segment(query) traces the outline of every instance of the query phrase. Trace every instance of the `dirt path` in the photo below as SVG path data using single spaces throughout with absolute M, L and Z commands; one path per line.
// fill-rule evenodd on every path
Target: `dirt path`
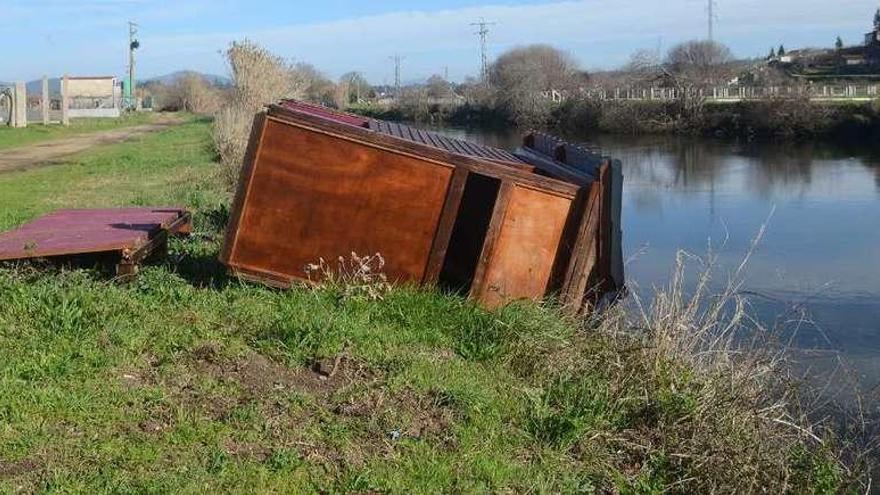
M 159 114 L 151 124 L 141 125 L 79 135 L 36 143 L 21 147 L 0 150 L 0 173 L 56 164 L 73 155 L 98 146 L 121 143 L 127 140 L 156 132 L 181 124 L 184 120 L 174 115 Z

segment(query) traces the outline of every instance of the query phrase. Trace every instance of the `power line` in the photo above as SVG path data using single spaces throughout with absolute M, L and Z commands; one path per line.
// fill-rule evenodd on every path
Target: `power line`
M 128 89 L 129 95 L 127 95 L 129 99 L 128 104 L 131 108 L 136 108 L 137 104 L 136 87 L 136 63 L 135 52 L 140 46 L 138 38 L 138 25 L 130 20 L 129 22 L 129 80 L 128 84 L 129 90 Z
M 405 60 L 405 57 L 401 57 L 398 53 L 393 56 L 389 57 L 395 64 L 395 82 L 396 96 L 399 96 L 401 91 L 401 65 L 403 60 Z
M 471 26 L 478 26 L 479 30 L 476 34 L 480 37 L 481 51 L 481 74 L 485 83 L 488 84 L 489 80 L 489 69 L 488 46 L 488 36 L 490 32 L 488 27 L 498 24 L 494 22 L 488 22 L 482 17 L 479 22 L 471 23 Z
M 708 0 L 708 41 L 714 41 L 714 24 L 716 19 L 715 14 L 716 0 Z

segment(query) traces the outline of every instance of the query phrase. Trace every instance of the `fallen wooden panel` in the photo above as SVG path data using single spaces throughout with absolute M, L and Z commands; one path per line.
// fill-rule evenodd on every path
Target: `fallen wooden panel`
M 238 268 L 267 274 L 281 280 L 306 277 L 304 268 L 322 258 L 333 263 L 340 257 L 348 258 L 352 252 L 362 255 L 382 254 L 386 260 L 386 274 L 394 281 L 412 280 L 421 281 L 426 275 L 435 232 L 438 228 L 445 199 L 453 173 L 453 167 L 370 147 L 364 144 L 340 139 L 270 118 L 265 125 L 249 187 L 252 192 L 238 222 L 238 232 L 231 250 L 231 259 Z
M 130 275 L 137 271 L 137 264 L 158 249 L 163 248 L 169 233 L 188 233 L 191 228 L 191 215 L 185 210 L 174 208 L 121 208 L 117 209 L 95 209 L 61 210 L 39 218 L 14 230 L 0 234 L 0 261 L 5 261 L 76 256 L 95 254 L 119 253 L 118 275 Z
M 471 295 L 490 307 L 499 307 L 513 300 L 526 299 L 540 300 L 550 292 L 554 263 L 557 258 L 564 228 L 572 205 L 572 199 L 552 195 L 516 185 L 504 185 L 501 190 L 488 236 L 484 244 L 480 268 L 477 272 Z
M 624 267 L 622 249 L 622 230 L 621 225 L 623 173 L 620 161 L 610 159 L 591 149 L 569 143 L 557 137 L 541 133 L 530 133 L 523 139 L 523 147 L 514 154 L 533 164 L 542 172 L 584 185 L 560 249 L 567 258 L 557 266 L 555 277 L 559 284 L 560 299 L 566 305 L 582 306 L 585 300 L 594 302 L 606 295 L 621 292 L 624 288 Z

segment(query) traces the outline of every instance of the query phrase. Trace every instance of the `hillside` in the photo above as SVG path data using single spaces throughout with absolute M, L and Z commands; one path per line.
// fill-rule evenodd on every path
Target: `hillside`
M 150 78 L 140 82 L 145 84 L 150 83 L 174 84 L 174 82 L 183 77 L 190 75 L 195 75 L 202 78 L 209 84 L 219 86 L 226 86 L 230 85 L 232 81 L 227 77 L 218 75 L 201 73 L 196 71 L 186 70 L 182 70 L 161 76 Z

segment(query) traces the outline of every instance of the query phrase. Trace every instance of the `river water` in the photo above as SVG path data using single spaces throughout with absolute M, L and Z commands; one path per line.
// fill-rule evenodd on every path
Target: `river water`
M 859 377 L 863 390 L 880 383 L 880 144 L 859 143 L 844 145 L 816 143 L 759 144 L 720 140 L 661 136 L 629 137 L 598 135 L 567 137 L 572 141 L 601 147 L 605 153 L 622 161 L 625 177 L 623 215 L 624 243 L 628 283 L 643 295 L 668 282 L 679 250 L 703 256 L 712 251 L 720 262 L 715 274 L 719 284 L 740 264 L 763 225 L 767 228 L 744 271 L 744 286 L 754 314 L 768 327 L 783 328 L 803 362 L 815 371 L 829 372 L 843 363 L 843 371 Z M 508 149 L 517 148 L 520 138 L 518 132 L 465 129 L 441 129 L 451 135 Z

